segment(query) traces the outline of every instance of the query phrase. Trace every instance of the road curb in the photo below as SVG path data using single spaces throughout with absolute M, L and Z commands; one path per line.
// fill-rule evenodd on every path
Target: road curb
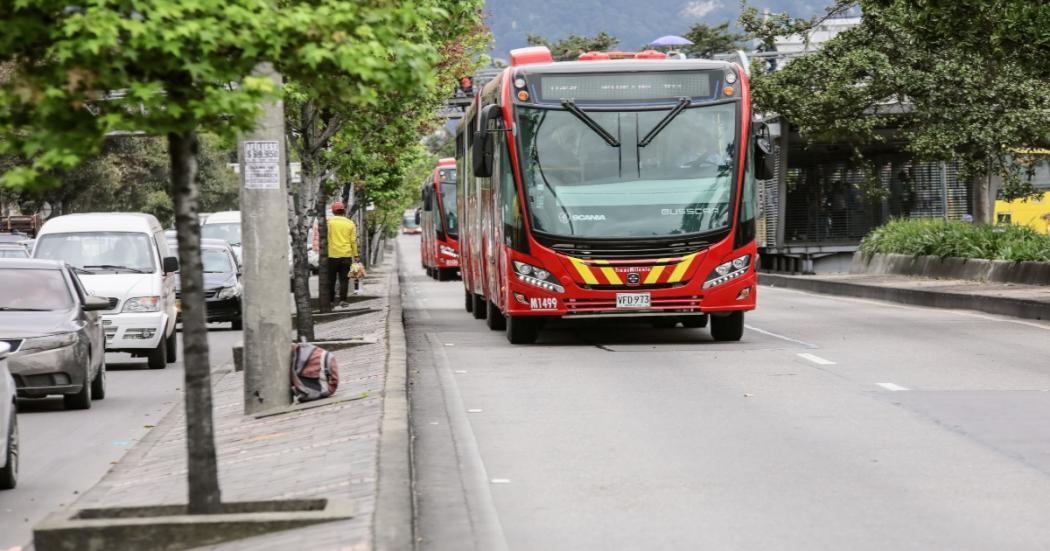
M 758 276 L 760 285 L 785 288 L 834 295 L 885 301 L 927 307 L 969 310 L 1020 318 L 1041 320 L 1050 319 L 1050 303 L 1038 301 L 1013 298 L 927 290 L 879 286 L 843 281 L 832 281 L 810 276 L 790 276 L 762 273 Z
M 407 395 L 407 350 L 399 277 L 400 255 L 395 241 L 395 257 L 390 275 L 387 333 L 388 351 L 378 458 L 377 496 L 373 521 L 373 547 L 378 551 L 404 551 L 414 547 L 408 400 Z

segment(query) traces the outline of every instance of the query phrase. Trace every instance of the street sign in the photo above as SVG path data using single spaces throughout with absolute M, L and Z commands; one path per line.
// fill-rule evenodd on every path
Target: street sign
M 279 189 L 280 183 L 280 150 L 278 141 L 244 141 L 244 164 L 245 168 L 244 183 L 245 189 Z

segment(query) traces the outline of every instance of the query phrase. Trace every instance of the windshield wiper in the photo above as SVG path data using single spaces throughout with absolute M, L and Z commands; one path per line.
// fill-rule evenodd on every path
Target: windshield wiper
M 682 97 L 676 106 L 647 133 L 638 143 L 638 147 L 645 147 L 650 144 L 661 131 L 691 103 L 690 98 Z
M 91 271 L 80 267 L 73 266 L 72 269 L 73 269 L 75 273 L 82 274 L 91 274 L 95 273 Z
M 618 139 L 610 134 L 610 133 L 581 109 L 571 100 L 566 100 L 561 103 L 563 107 L 582 121 L 587 126 L 600 136 L 609 145 L 613 147 L 619 147 L 620 143 Z
M 136 273 L 150 273 L 147 271 L 142 269 L 119 265 L 104 264 L 102 265 L 85 265 L 84 268 L 94 268 L 108 270 L 125 270 L 130 271 Z
M 33 308 L 27 308 L 5 307 L 0 307 L 0 311 L 23 311 L 30 312 L 49 311 L 49 309 Z

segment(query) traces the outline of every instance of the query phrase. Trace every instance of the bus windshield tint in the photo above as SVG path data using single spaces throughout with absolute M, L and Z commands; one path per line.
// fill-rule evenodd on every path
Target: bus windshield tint
M 454 181 L 441 183 L 442 205 L 444 210 L 445 224 L 445 229 L 448 236 L 454 239 L 458 237 L 458 222 L 456 210 L 456 185 Z
M 729 103 L 685 108 L 644 146 L 638 143 L 668 115 L 668 111 L 589 111 L 587 115 L 618 139 L 620 146 L 612 146 L 568 110 L 521 108 L 519 116 L 523 179 L 533 229 L 553 235 L 598 238 L 639 238 L 694 234 L 728 228 L 731 215 L 734 167 L 737 150 L 737 104 Z

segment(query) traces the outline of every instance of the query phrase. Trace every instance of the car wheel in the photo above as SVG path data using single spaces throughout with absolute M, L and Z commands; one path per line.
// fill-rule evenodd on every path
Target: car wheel
M 81 390 L 74 394 L 68 394 L 63 396 L 64 405 L 66 409 L 73 410 L 83 410 L 90 409 L 91 405 L 91 389 L 92 385 L 90 381 L 85 380 Z
M 12 408 L 9 428 L 8 433 L 8 441 L 5 466 L 0 469 L 0 489 L 12 489 L 16 487 L 17 483 L 19 452 L 19 438 L 17 416 L 14 408 Z
M 715 341 L 739 341 L 742 336 L 744 328 L 744 315 L 743 311 L 736 311 L 724 317 L 713 316 L 711 320 L 711 334 Z
M 464 290 L 465 301 L 464 306 L 467 312 L 473 312 L 473 295 L 471 292 Z
M 178 357 L 177 350 L 177 338 L 176 333 L 174 330 L 170 336 L 165 339 L 166 353 L 166 359 L 167 363 L 175 363 Z
M 106 393 L 106 366 L 104 357 L 99 368 L 99 369 L 91 383 L 91 397 L 95 400 L 104 400 Z
M 243 318 L 239 317 L 231 321 L 231 330 L 238 331 L 243 330 Z
M 164 369 L 167 364 L 167 345 L 164 339 L 157 346 L 156 348 L 149 352 L 147 356 L 148 366 L 151 369 Z
M 489 301 L 486 310 L 486 324 L 490 329 L 495 331 L 500 330 L 504 330 L 506 327 L 506 318 L 499 309 L 493 302 Z
M 684 327 L 689 328 L 702 328 L 707 326 L 708 322 L 708 315 L 703 315 L 701 316 L 687 316 L 682 318 L 681 321 Z
M 483 296 L 471 293 L 473 298 L 473 303 L 472 314 L 475 319 L 486 319 L 487 302 Z
M 537 339 L 543 324 L 543 320 L 539 318 L 526 317 L 506 316 L 507 339 L 511 344 L 533 344 Z

